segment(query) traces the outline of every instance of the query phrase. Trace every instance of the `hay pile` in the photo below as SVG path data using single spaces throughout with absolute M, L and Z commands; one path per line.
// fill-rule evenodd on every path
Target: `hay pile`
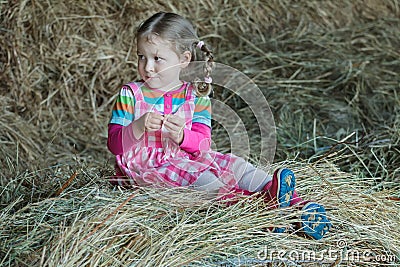
M 398 199 L 400 164 L 400 80 L 398 72 L 400 68 L 400 2 L 396 0 L 316 1 L 269 1 L 265 3 L 242 1 L 169 1 L 86 1 L 0 1 L 0 99 L 1 103 L 0 130 L 0 206 L 0 266 L 127 266 L 131 263 L 146 266 L 206 265 L 245 266 L 266 264 L 257 253 L 264 248 L 300 251 L 306 249 L 317 251 L 336 248 L 338 240 L 346 240 L 350 249 L 399 256 L 399 204 Z M 327 238 L 319 242 L 309 241 L 293 235 L 272 235 L 262 230 L 267 226 L 289 222 L 293 218 L 263 209 L 260 201 L 223 208 L 188 191 L 174 191 L 163 194 L 162 199 L 149 189 L 121 191 L 111 187 L 104 179 L 112 173 L 112 157 L 106 148 L 107 125 L 115 95 L 122 84 L 136 78 L 135 43 L 133 37 L 137 24 L 158 10 L 172 11 L 188 16 L 198 28 L 200 36 L 214 48 L 217 61 L 241 70 L 256 82 L 267 98 L 275 117 L 278 139 L 276 161 L 291 167 L 298 173 L 299 189 L 304 195 L 318 200 L 330 209 L 335 228 Z M 225 102 L 236 109 L 246 124 L 253 154 L 257 155 L 259 140 L 251 112 L 240 99 L 233 97 Z M 220 150 L 226 149 L 226 139 L 220 126 L 215 125 L 214 140 Z M 228 97 L 225 91 L 217 90 L 214 97 L 223 100 Z M 58 191 L 74 172 L 70 185 Z
M 49 198 L 15 209 L 23 199 L 19 198 L 5 208 L 1 216 L 1 236 L 4 241 L 1 246 L 4 267 L 10 265 L 21 266 L 265 266 L 270 263 L 285 263 L 291 267 L 295 261 L 303 266 L 328 266 L 339 260 L 345 265 L 369 266 L 373 264 L 393 263 L 399 254 L 400 238 L 398 230 L 400 225 L 399 203 L 388 199 L 393 192 L 387 191 L 375 192 L 370 189 L 375 181 L 363 179 L 341 172 L 331 164 L 308 165 L 288 162 L 298 175 L 301 194 L 312 195 L 318 201 L 325 203 L 335 228 L 329 236 L 321 241 L 308 240 L 293 234 L 270 234 L 266 228 L 294 222 L 300 212 L 292 209 L 287 213 L 282 213 L 277 210 L 267 210 L 260 198 L 254 200 L 244 199 L 235 205 L 227 207 L 205 200 L 204 196 L 196 192 L 175 189 L 162 192 L 146 188 L 129 191 L 111 190 L 93 170 L 85 168 L 75 179 L 72 185 L 58 196 Z M 376 260 L 383 255 L 389 259 L 384 261 Z M 315 184 L 322 184 L 315 195 Z M 286 253 L 277 255 L 277 250 Z

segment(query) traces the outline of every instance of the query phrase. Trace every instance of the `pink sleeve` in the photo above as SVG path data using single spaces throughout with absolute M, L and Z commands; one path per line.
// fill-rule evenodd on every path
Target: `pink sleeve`
M 191 130 L 185 129 L 184 130 L 184 138 L 180 146 L 182 149 L 189 153 L 192 153 L 197 152 L 201 150 L 209 150 L 211 145 L 211 129 L 207 125 L 200 123 L 193 123 L 192 128 Z
M 119 155 L 123 154 L 122 139 L 122 130 L 123 126 L 118 124 L 114 124 L 110 123 L 108 126 L 108 135 L 107 146 L 110 151 L 115 155 Z
M 189 153 L 193 153 L 202 150 L 209 150 L 211 143 L 211 129 L 207 126 L 201 123 L 193 123 L 191 130 L 185 129 L 184 132 L 184 139 L 180 147 Z M 108 126 L 108 135 L 107 146 L 110 151 L 115 155 L 119 155 L 123 154 L 122 136 L 128 136 L 131 141 L 132 139 L 134 143 L 136 140 L 133 135 L 131 124 L 125 127 L 118 124 L 114 124 L 110 123 Z
M 124 139 L 125 145 L 126 147 L 130 146 L 134 146 L 139 140 L 136 139 L 133 134 L 132 124 L 130 124 L 124 127 L 124 126 L 117 124 L 110 123 L 108 126 L 108 135 L 107 146 L 110 151 L 115 155 L 122 155 L 123 153 L 123 145 L 122 140 L 124 135 Z

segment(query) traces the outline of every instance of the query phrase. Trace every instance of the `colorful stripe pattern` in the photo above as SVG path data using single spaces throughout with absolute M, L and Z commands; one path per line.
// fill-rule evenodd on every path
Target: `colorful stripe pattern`
M 119 124 L 123 126 L 126 126 L 136 119 L 134 113 L 136 100 L 131 89 L 127 86 L 124 86 L 120 91 L 114 106 L 110 123 Z M 195 108 L 192 123 L 201 123 L 211 127 L 211 102 L 209 97 L 195 97 Z M 151 105 L 153 109 L 161 113 L 165 113 L 165 93 L 149 89 L 141 84 L 141 90 L 143 94 L 144 100 L 147 104 Z M 187 83 L 185 82 L 180 89 L 171 92 L 172 98 L 172 113 L 175 113 L 179 107 L 183 105 L 185 101 Z

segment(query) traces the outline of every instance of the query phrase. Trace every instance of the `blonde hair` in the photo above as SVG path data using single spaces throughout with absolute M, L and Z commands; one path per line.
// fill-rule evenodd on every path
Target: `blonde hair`
M 164 40 L 171 42 L 175 47 L 176 51 L 179 53 L 183 53 L 187 51 L 191 52 L 191 61 L 196 61 L 196 48 L 198 47 L 202 53 L 203 59 L 205 62 L 204 69 L 204 75 L 206 80 L 210 80 L 212 71 L 214 67 L 214 63 L 212 51 L 202 41 L 202 45 L 198 45 L 200 41 L 193 26 L 190 21 L 175 13 L 159 12 L 149 18 L 140 25 L 137 31 L 137 39 L 144 38 L 150 38 L 154 35 L 159 36 Z M 195 85 L 196 94 L 199 96 L 204 96 L 209 95 L 212 90 L 211 83 L 197 79 L 191 82 Z

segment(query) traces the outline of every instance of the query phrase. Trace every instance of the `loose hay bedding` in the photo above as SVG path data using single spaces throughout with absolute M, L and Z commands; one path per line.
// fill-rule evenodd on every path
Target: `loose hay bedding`
M 285 224 L 294 221 L 293 215 L 297 216 L 301 213 L 295 210 L 283 215 L 277 210 L 267 210 L 260 199 L 243 199 L 236 205 L 225 207 L 217 202 L 207 201 L 204 195 L 192 191 L 180 189 L 166 190 L 162 192 L 148 188 L 121 191 L 95 179 L 96 168 L 77 175 L 76 179 L 85 180 L 88 184 L 83 187 L 77 183 L 73 184 L 58 196 L 32 203 L 11 212 L 18 201 L 10 204 L 1 215 L 1 228 L 3 264 L 13 263 L 22 266 L 218 266 L 262 266 L 271 262 L 290 265 L 296 260 L 303 266 L 327 266 L 343 256 L 342 263 L 369 266 L 380 255 L 388 255 L 394 264 L 399 254 L 400 237 L 398 231 L 400 224 L 399 202 L 391 200 L 392 191 L 370 192 L 372 183 L 343 172 L 330 163 L 323 163 L 316 165 L 287 162 L 296 172 L 302 194 L 312 197 L 325 205 L 334 226 L 326 238 L 319 241 L 308 240 L 293 234 L 273 234 L 267 231 L 268 227 Z M 314 185 L 319 184 L 317 192 Z
M 0 88 L 1 92 L 0 139 L 0 206 L 0 265 L 7 266 L 256 266 L 317 266 L 334 264 L 334 256 L 343 265 L 372 265 L 353 257 L 357 251 L 364 261 L 381 260 L 375 264 L 400 263 L 399 240 L 400 103 L 399 90 L 400 4 L 397 0 L 313 1 L 168 1 L 0 1 Z M 297 174 L 300 192 L 307 198 L 314 198 L 326 206 L 334 225 L 332 232 L 322 241 L 307 240 L 294 235 L 267 233 L 265 227 L 292 222 L 292 217 L 264 210 L 261 201 L 254 200 L 229 207 L 224 207 L 204 199 L 198 193 L 182 190 L 168 190 L 160 196 L 158 191 L 143 188 L 131 191 L 117 190 L 105 181 L 112 171 L 112 158 L 105 147 L 106 127 L 115 93 L 122 84 L 135 77 L 135 44 L 132 37 L 138 22 L 159 10 L 168 10 L 187 15 L 197 26 L 201 37 L 214 48 L 217 61 L 236 68 L 254 80 L 267 98 L 275 117 L 278 140 L 276 164 L 292 167 Z M 235 108 L 246 125 L 254 158 L 257 160 L 260 140 L 251 112 L 242 100 L 216 88 L 215 97 Z M 215 124 L 213 135 L 219 151 L 229 151 L 229 142 L 220 126 Z M 314 251 L 326 264 L 300 257 Z M 276 251 L 287 252 L 280 260 Z M 335 254 L 329 260 L 326 254 L 327 250 Z M 295 260 L 290 260 L 292 255 L 301 255 Z

